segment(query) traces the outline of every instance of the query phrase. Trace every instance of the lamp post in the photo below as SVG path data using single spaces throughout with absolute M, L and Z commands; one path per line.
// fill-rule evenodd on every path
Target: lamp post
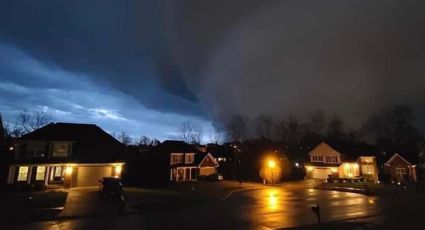
M 269 160 L 267 164 L 271 171 L 272 180 L 272 184 L 274 184 L 274 169 L 276 166 L 276 162 L 273 160 Z

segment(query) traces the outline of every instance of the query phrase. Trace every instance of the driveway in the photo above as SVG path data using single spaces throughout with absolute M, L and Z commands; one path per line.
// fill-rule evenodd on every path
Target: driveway
M 77 188 L 69 189 L 68 197 L 65 205 L 65 209 L 59 214 L 59 217 L 64 218 L 71 218 L 93 216 L 111 216 L 120 214 L 124 214 L 128 211 L 127 208 L 126 202 L 118 198 L 102 199 L 98 191 L 98 187 L 88 187 L 86 188 Z

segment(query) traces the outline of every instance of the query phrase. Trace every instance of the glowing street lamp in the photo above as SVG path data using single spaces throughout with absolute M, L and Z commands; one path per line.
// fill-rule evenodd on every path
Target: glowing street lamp
M 267 164 L 271 171 L 271 174 L 272 178 L 271 179 L 273 185 L 274 183 L 274 169 L 276 166 L 276 162 L 273 160 L 268 160 Z
M 276 167 L 276 162 L 273 160 L 269 160 L 268 163 L 268 167 L 272 169 Z

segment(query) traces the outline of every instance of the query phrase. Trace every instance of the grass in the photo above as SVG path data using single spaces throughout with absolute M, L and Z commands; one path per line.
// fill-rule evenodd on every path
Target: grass
M 370 192 L 371 191 L 377 193 L 381 193 L 395 191 L 397 190 L 397 187 L 383 183 L 363 182 L 350 183 L 346 182 L 348 183 L 327 183 L 322 185 L 322 186 L 327 187 L 349 188 L 361 189 L 365 189 L 368 188 Z
M 44 208 L 50 208 L 63 207 L 65 204 L 67 198 L 68 192 L 62 191 L 43 191 L 39 192 L 35 192 L 31 193 L 30 198 L 28 203 L 31 208 L 39 209 Z

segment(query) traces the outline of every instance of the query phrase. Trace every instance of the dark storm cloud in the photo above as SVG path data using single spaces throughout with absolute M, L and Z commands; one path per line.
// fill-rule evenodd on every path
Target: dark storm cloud
M 44 63 L 54 63 L 67 71 L 86 74 L 90 79 L 108 84 L 113 88 L 135 98 L 143 105 L 156 110 L 205 116 L 205 112 L 215 119 L 222 120 L 236 113 L 254 116 L 260 113 L 270 113 L 278 118 L 291 114 L 304 115 L 316 109 L 339 113 L 354 124 L 371 112 L 395 103 L 422 104 L 425 96 L 425 54 L 425 1 L 397 1 L 393 0 L 363 1 L 340 0 L 328 1 L 201 1 L 197 0 L 177 1 L 103 1 L 2 1 L 0 8 L 0 42 L 18 47 Z
M 0 45 L 0 70 L 1 74 L 0 89 L 0 111 L 7 123 L 13 123 L 15 115 L 26 110 L 30 112 L 43 111 L 50 115 L 55 121 L 86 123 L 94 123 L 110 132 L 119 133 L 123 131 L 135 138 L 145 135 L 161 139 L 177 138 L 178 125 L 187 120 L 191 120 L 203 126 L 206 134 L 212 133 L 212 128 L 210 122 L 199 117 L 175 113 L 165 113 L 150 109 L 145 106 L 130 96 L 105 85 L 100 85 L 86 75 L 69 72 L 62 69 L 57 66 L 47 65 L 36 60 L 18 49 Z
M 176 16 L 169 21 L 169 30 L 174 32 L 175 60 L 185 60 L 179 63 L 186 74 L 186 83 L 196 87 L 190 87 L 215 117 L 227 118 L 229 114 L 240 113 L 252 116 L 261 113 L 268 113 L 281 117 L 291 114 L 304 115 L 313 110 L 320 109 L 341 114 L 353 124 L 357 124 L 361 118 L 376 110 L 398 103 L 407 103 L 415 106 L 422 105 L 425 100 L 425 1 L 340 1 L 300 1 L 260 1 L 264 4 L 246 10 L 242 3 L 239 7 L 227 8 L 215 2 L 201 8 L 199 1 L 190 1 L 188 5 L 176 4 L 170 11 Z M 190 44 L 195 44 L 196 49 L 190 49 Z
M 181 74 L 179 69 L 167 55 L 162 48 L 165 44 L 161 41 L 161 20 L 154 1 L 139 2 L 135 1 L 49 1 L 3 1 L 0 6 L 0 42 L 15 46 L 29 53 L 35 58 L 44 62 L 58 64 L 61 68 L 74 72 L 87 73 L 91 77 L 111 85 L 115 88 L 135 97 L 146 106 L 161 111 L 169 111 L 187 114 L 203 115 L 196 99 L 181 80 Z M 157 77 L 159 72 L 161 78 Z

